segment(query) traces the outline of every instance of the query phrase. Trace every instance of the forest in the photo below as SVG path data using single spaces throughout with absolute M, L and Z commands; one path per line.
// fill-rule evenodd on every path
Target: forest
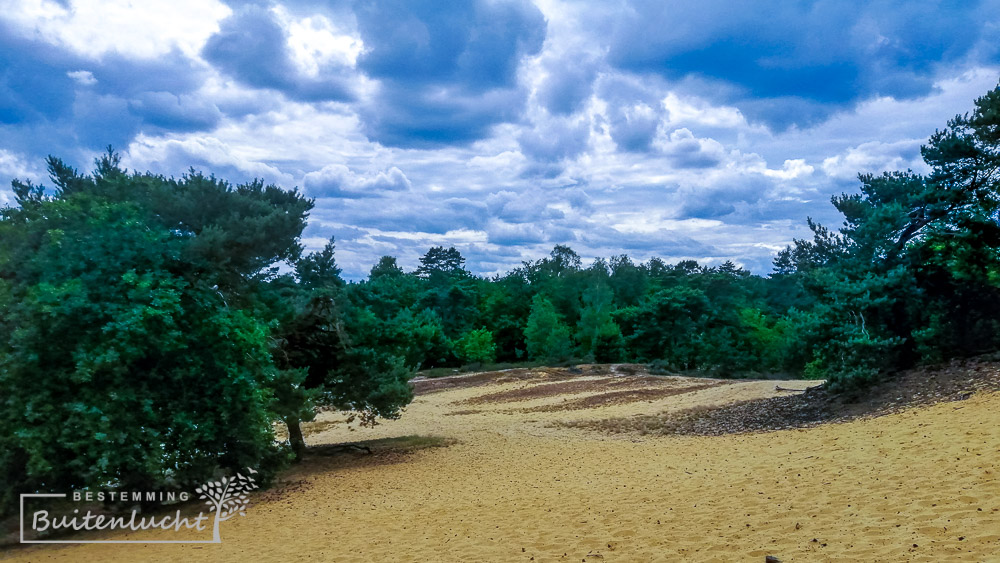
M 795 241 L 777 255 L 770 275 L 755 275 L 730 262 L 714 266 L 652 258 L 641 263 L 623 254 L 585 262 L 569 245 L 556 245 L 548 256 L 490 278 L 469 273 L 457 248 L 432 247 L 409 273 L 391 256 L 382 256 L 362 282 L 345 282 L 337 265 L 333 239 L 321 251 L 305 252 L 300 239 L 313 203 L 304 193 L 258 182 L 238 185 L 193 170 L 179 179 L 124 170 L 111 148 L 87 175 L 50 156 L 51 188 L 15 180 L 16 205 L 0 210 L 0 498 L 0 512 L 14 508 L 18 493 L 100 487 L 159 491 L 198 482 L 222 469 L 257 467 L 264 480 L 305 450 L 299 423 L 312 419 L 318 407 L 351 411 L 362 425 L 397 416 L 413 396 L 408 381 L 418 369 L 432 374 L 496 364 L 647 363 L 655 373 L 742 377 L 795 376 L 826 380 L 829 389 L 859 395 L 873 382 L 904 368 L 1000 349 L 1000 86 L 977 100 L 972 112 L 953 118 L 921 148 L 929 173 L 902 171 L 860 175 L 859 190 L 831 198 L 844 223 L 834 228 L 806 220 L 813 236 Z M 288 425 L 288 443 L 274 441 L 276 421 Z

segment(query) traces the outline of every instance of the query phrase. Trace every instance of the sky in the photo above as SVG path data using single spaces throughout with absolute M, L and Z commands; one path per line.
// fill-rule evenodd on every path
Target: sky
M 546 255 L 557 244 L 568 245 L 586 260 L 626 253 L 638 262 L 657 256 L 670 263 L 691 258 L 709 266 L 730 260 L 758 274 L 768 274 L 774 254 L 793 239 L 808 236 L 807 216 L 835 228 L 841 223 L 829 197 L 858 189 L 857 173 L 908 169 L 925 172 L 919 147 L 954 115 L 965 112 L 1000 79 L 1000 1 L 833 1 L 473 0 L 464 3 L 421 0 L 230 2 L 211 0 L 0 0 L 0 205 L 12 204 L 11 178 L 45 181 L 45 156 L 55 155 L 87 172 L 108 144 L 120 152 L 127 168 L 179 177 L 193 167 L 239 184 L 257 177 L 286 188 L 297 187 L 317 202 L 302 240 L 312 250 L 335 236 L 338 261 L 348 279 L 363 279 L 380 256 L 392 255 L 409 270 L 431 246 L 456 246 L 475 274 L 492 275 Z

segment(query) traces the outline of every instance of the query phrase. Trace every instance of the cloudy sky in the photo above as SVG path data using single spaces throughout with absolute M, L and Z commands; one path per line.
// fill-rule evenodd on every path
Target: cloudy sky
M 380 255 L 394 255 L 408 268 L 432 245 L 457 246 L 471 271 L 488 275 L 543 255 L 556 244 L 568 244 L 585 258 L 618 254 L 717 264 L 728 259 L 766 275 L 774 252 L 805 231 L 806 216 L 838 226 L 830 195 L 856 189 L 858 171 L 923 168 L 918 148 L 930 134 L 996 84 L 1000 75 L 1000 1 L 767 2 L 624 0 L 476 0 L 464 3 L 430 0 L 227 3 L 210 0 L 0 0 L 0 204 L 11 201 L 10 178 L 44 179 L 44 156 L 52 153 L 88 171 L 95 155 L 109 144 L 122 152 L 127 167 L 178 176 L 192 166 L 239 183 L 256 177 L 287 187 L 297 186 L 317 201 L 305 239 L 312 249 L 336 235 L 339 261 L 350 278 L 362 278 Z

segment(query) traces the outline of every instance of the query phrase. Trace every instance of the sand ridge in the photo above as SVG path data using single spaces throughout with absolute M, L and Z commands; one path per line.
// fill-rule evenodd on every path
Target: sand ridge
M 881 417 L 795 430 L 717 437 L 610 435 L 560 426 L 554 422 L 652 413 L 777 395 L 774 381 L 731 381 L 673 396 L 580 409 L 525 413 L 518 409 L 600 394 L 591 388 L 572 395 L 476 405 L 478 413 L 445 415 L 469 409 L 469 399 L 552 381 L 527 379 L 419 394 L 401 419 L 370 429 L 349 430 L 338 413 L 325 413 L 311 427 L 310 444 L 331 443 L 416 434 L 442 436 L 456 441 L 447 447 L 311 458 L 285 475 L 285 485 L 257 495 L 246 517 L 223 524 L 221 545 L 80 545 L 6 550 L 3 555 L 14 561 L 672 561 L 753 561 L 772 554 L 786 561 L 997 561 L 1000 550 L 1000 393 L 979 393 L 964 401 L 914 409 Z M 803 389 L 810 381 L 779 382 Z

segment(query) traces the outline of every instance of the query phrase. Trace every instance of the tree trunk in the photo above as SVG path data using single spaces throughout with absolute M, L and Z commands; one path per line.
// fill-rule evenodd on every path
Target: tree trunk
M 286 419 L 285 421 L 287 428 L 291 447 L 296 461 L 300 460 L 304 454 L 306 449 L 306 445 L 300 426 L 300 421 L 297 419 Z

